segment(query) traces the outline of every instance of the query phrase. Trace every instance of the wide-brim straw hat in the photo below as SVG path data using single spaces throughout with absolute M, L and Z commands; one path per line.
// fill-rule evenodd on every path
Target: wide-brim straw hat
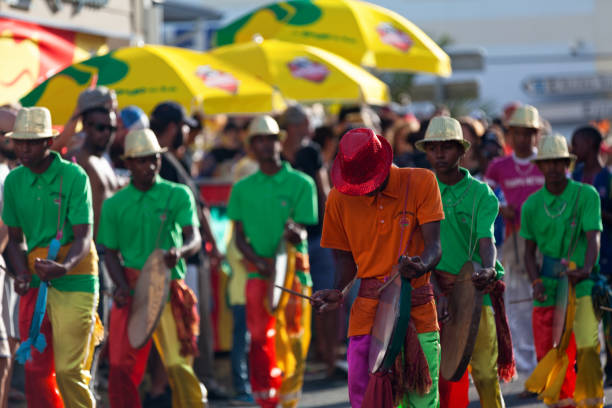
M 141 129 L 129 132 L 126 137 L 125 142 L 123 159 L 143 157 L 154 155 L 160 153 L 166 152 L 167 148 L 161 148 L 155 134 L 151 129 Z
M 523 105 L 516 108 L 508 122 L 508 127 L 521 127 L 535 129 L 540 129 L 542 125 L 539 114 L 538 110 L 534 106 L 528 105 Z
M 470 142 L 464 139 L 462 129 L 460 123 L 455 119 L 444 116 L 439 116 L 432 118 L 427 128 L 424 139 L 417 141 L 415 145 L 418 150 L 425 152 L 425 147 L 427 143 L 434 142 L 438 142 L 455 141 L 461 143 L 466 151 L 470 146 Z
M 14 139 L 30 140 L 43 139 L 55 137 L 60 133 L 57 130 L 52 128 L 51 116 L 49 110 L 44 107 L 32 107 L 30 108 L 22 108 L 18 111 L 13 131 L 6 134 L 6 137 Z
M 247 142 L 251 142 L 250 141 L 254 136 L 259 135 L 278 135 L 280 140 L 282 137 L 281 130 L 276 120 L 272 117 L 268 115 L 262 115 L 254 118 L 251 122 L 248 129 L 247 136 Z
M 548 135 L 542 138 L 539 143 L 537 156 L 530 161 L 535 162 L 547 160 L 566 159 L 572 160 L 572 162 L 576 160 L 577 156 L 569 152 L 566 138 L 562 135 L 557 133 L 556 134 Z
M 377 135 L 372 129 L 364 128 L 357 128 L 349 131 L 342 137 L 339 144 L 338 151 L 331 170 L 331 178 L 334 186 L 339 192 L 349 195 L 365 195 L 377 189 L 382 184 L 389 174 L 393 156 L 391 145 L 384 137 Z

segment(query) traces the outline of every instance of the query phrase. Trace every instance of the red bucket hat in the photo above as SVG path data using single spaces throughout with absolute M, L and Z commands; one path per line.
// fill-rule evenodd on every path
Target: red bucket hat
M 392 148 L 387 140 L 380 136 L 375 134 L 373 130 L 364 128 L 358 128 L 349 131 L 343 136 L 339 144 L 339 149 L 333 164 L 331 172 L 331 178 L 335 188 L 342 193 L 349 195 L 364 195 L 373 191 L 381 185 L 388 176 L 393 156 Z

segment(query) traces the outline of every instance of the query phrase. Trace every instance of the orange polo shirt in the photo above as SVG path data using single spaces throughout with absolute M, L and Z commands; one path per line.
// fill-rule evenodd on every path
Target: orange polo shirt
M 357 278 L 376 278 L 381 280 L 390 275 L 393 266 L 397 263 L 401 238 L 403 238 L 402 253 L 407 243 L 410 231 L 414 230 L 408 249 L 405 253 L 411 256 L 420 255 L 425 247 L 419 225 L 442 220 L 444 216 L 438 185 L 434 174 L 427 169 L 399 168 L 392 165 L 386 189 L 375 196 L 353 196 L 342 194 L 334 188 L 330 193 L 326 205 L 321 242 L 320 246 L 351 252 L 358 268 Z M 378 302 L 377 300 L 357 297 L 351 311 L 348 336 L 370 334 Z M 412 308 L 411 317 L 419 334 L 439 330 L 435 305 L 433 299 L 430 303 Z M 421 277 L 412 281 L 413 288 L 417 288 L 429 282 L 430 272 Z M 406 224 L 402 237 L 402 224 Z

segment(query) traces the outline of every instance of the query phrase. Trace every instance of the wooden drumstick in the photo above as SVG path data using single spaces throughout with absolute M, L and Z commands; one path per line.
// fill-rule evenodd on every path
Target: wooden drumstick
M 398 270 L 395 274 L 382 285 L 378 290 L 378 294 L 382 293 L 388 286 L 392 284 L 392 282 L 400 276 L 400 271 Z
M 275 284 L 274 286 L 279 289 L 293 295 L 312 301 L 315 301 L 312 297 L 308 296 L 296 291 L 291 290 L 279 285 Z

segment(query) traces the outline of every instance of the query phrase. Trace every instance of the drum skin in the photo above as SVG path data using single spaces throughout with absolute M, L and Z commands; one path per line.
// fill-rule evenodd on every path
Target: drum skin
M 396 357 L 401 351 L 410 320 L 412 287 L 409 280 L 397 276 L 391 284 L 386 287 L 380 295 L 374 323 L 371 331 L 372 335 L 369 353 L 369 371 L 373 373 L 384 370 L 388 370 L 394 362 Z M 395 275 L 398 267 L 394 267 L 391 276 Z
M 482 268 L 478 263 L 468 261 L 461 269 L 453 286 L 451 294 L 448 300 L 449 321 L 443 324 L 440 335 L 441 345 L 441 354 L 440 373 L 447 381 L 458 381 L 463 376 L 471 358 L 474 347 L 479 325 L 483 299 L 483 294 L 475 288 L 472 282 L 472 275 L 476 268 Z
M 164 251 L 161 249 L 155 249 L 148 258 L 140 273 L 134 290 L 134 294 L 128 322 L 128 337 L 130 344 L 133 348 L 139 348 L 145 345 L 152 335 L 156 327 L 163 310 L 168 300 L 170 285 L 170 271 L 164 261 Z

